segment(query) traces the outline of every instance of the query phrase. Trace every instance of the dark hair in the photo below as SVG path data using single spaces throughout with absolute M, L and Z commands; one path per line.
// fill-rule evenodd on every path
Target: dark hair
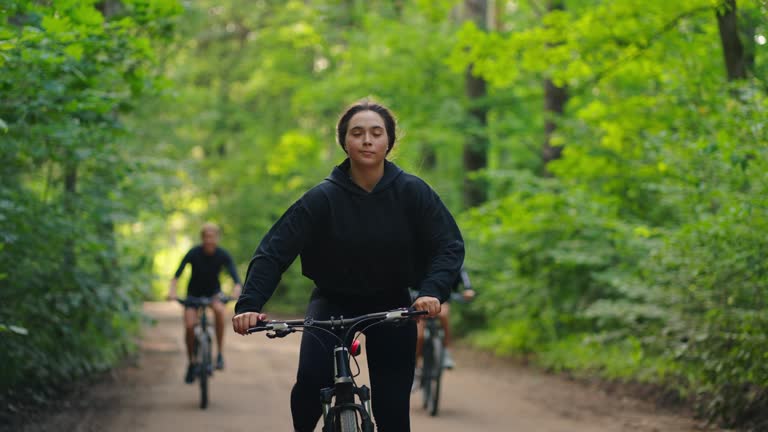
M 388 138 L 388 153 L 392 150 L 396 141 L 396 121 L 391 111 L 386 107 L 369 99 L 363 99 L 347 108 L 340 117 L 336 129 L 337 141 L 342 148 L 346 152 L 345 139 L 351 118 L 356 114 L 363 111 L 372 111 L 380 115 L 384 122 L 385 128 Z

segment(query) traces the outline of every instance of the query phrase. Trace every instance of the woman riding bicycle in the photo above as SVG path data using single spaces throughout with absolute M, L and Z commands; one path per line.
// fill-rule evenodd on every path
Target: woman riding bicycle
M 435 192 L 421 179 L 405 172 L 385 159 L 396 143 L 396 126 L 394 117 L 386 107 L 369 101 L 362 101 L 353 105 L 342 114 L 336 128 L 337 140 L 349 158 L 333 169 L 329 177 L 293 204 L 264 237 L 250 262 L 244 290 L 237 304 L 232 326 L 240 335 L 267 317 L 260 311 L 273 293 L 284 271 L 300 254 L 303 274 L 316 284 L 305 315 L 320 320 L 343 316 L 348 317 L 411 305 L 409 286 L 421 293 L 411 306 L 437 316 L 459 272 L 464 258 L 463 240 L 455 221 Z M 380 431 L 410 431 L 409 400 L 415 364 L 416 327 L 413 321 L 401 326 L 376 326 L 365 333 L 374 417 Z M 333 363 L 324 346 L 333 347 L 333 340 L 318 332 L 302 338 L 297 380 L 290 396 L 294 428 L 298 432 L 312 432 L 321 415 L 319 390 L 333 385 Z

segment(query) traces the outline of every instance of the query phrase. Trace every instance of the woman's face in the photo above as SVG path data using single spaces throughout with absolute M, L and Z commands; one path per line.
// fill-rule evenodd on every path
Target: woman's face
M 350 120 L 345 139 L 345 148 L 352 163 L 362 166 L 374 166 L 382 164 L 387 154 L 388 146 L 388 137 L 383 118 L 378 114 L 372 111 L 362 111 L 355 114 Z

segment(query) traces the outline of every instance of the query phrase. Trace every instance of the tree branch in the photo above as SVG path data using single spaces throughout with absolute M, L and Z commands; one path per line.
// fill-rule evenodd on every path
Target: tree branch
M 639 47 L 639 51 L 616 61 L 598 73 L 588 82 L 583 86 L 588 87 L 594 86 L 622 66 L 622 65 L 639 57 L 652 47 L 655 42 L 667 33 L 674 29 L 681 20 L 705 11 L 711 11 L 713 6 L 703 6 L 682 13 L 676 16 L 671 20 L 659 29 L 659 31 L 649 37 L 647 42 Z

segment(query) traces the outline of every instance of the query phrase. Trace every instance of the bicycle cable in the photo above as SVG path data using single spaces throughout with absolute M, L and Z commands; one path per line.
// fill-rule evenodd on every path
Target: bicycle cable
M 342 339 L 337 335 L 331 331 L 321 327 L 312 325 L 307 325 L 303 324 L 300 326 L 295 326 L 295 328 L 300 327 L 304 329 L 308 329 L 307 328 L 319 330 L 331 335 L 332 336 L 343 345 L 344 343 Z
M 304 329 L 296 329 L 296 333 L 297 332 L 310 335 L 315 338 L 315 339 L 326 351 L 330 353 L 332 351 L 328 349 L 328 346 L 324 343 L 320 337 L 311 332 L 308 332 Z
M 356 361 L 355 362 L 355 366 L 357 369 L 357 373 L 353 374 L 352 375 L 352 383 L 356 385 L 358 384 L 356 383 L 355 382 L 355 378 L 359 377 L 362 372 L 363 374 L 363 372 L 360 368 L 360 363 L 357 362 L 357 357 L 353 356 L 352 355 L 352 360 Z
M 372 327 L 381 324 L 385 323 L 386 321 L 382 320 L 370 324 L 365 327 L 361 330 L 357 332 L 357 334 L 353 339 L 353 343 L 358 340 L 361 335 L 366 331 Z M 350 358 L 355 362 L 358 372 L 352 376 L 353 383 L 355 383 L 353 379 L 361 374 L 361 370 L 358 362 L 356 357 L 352 356 L 350 352 Z

